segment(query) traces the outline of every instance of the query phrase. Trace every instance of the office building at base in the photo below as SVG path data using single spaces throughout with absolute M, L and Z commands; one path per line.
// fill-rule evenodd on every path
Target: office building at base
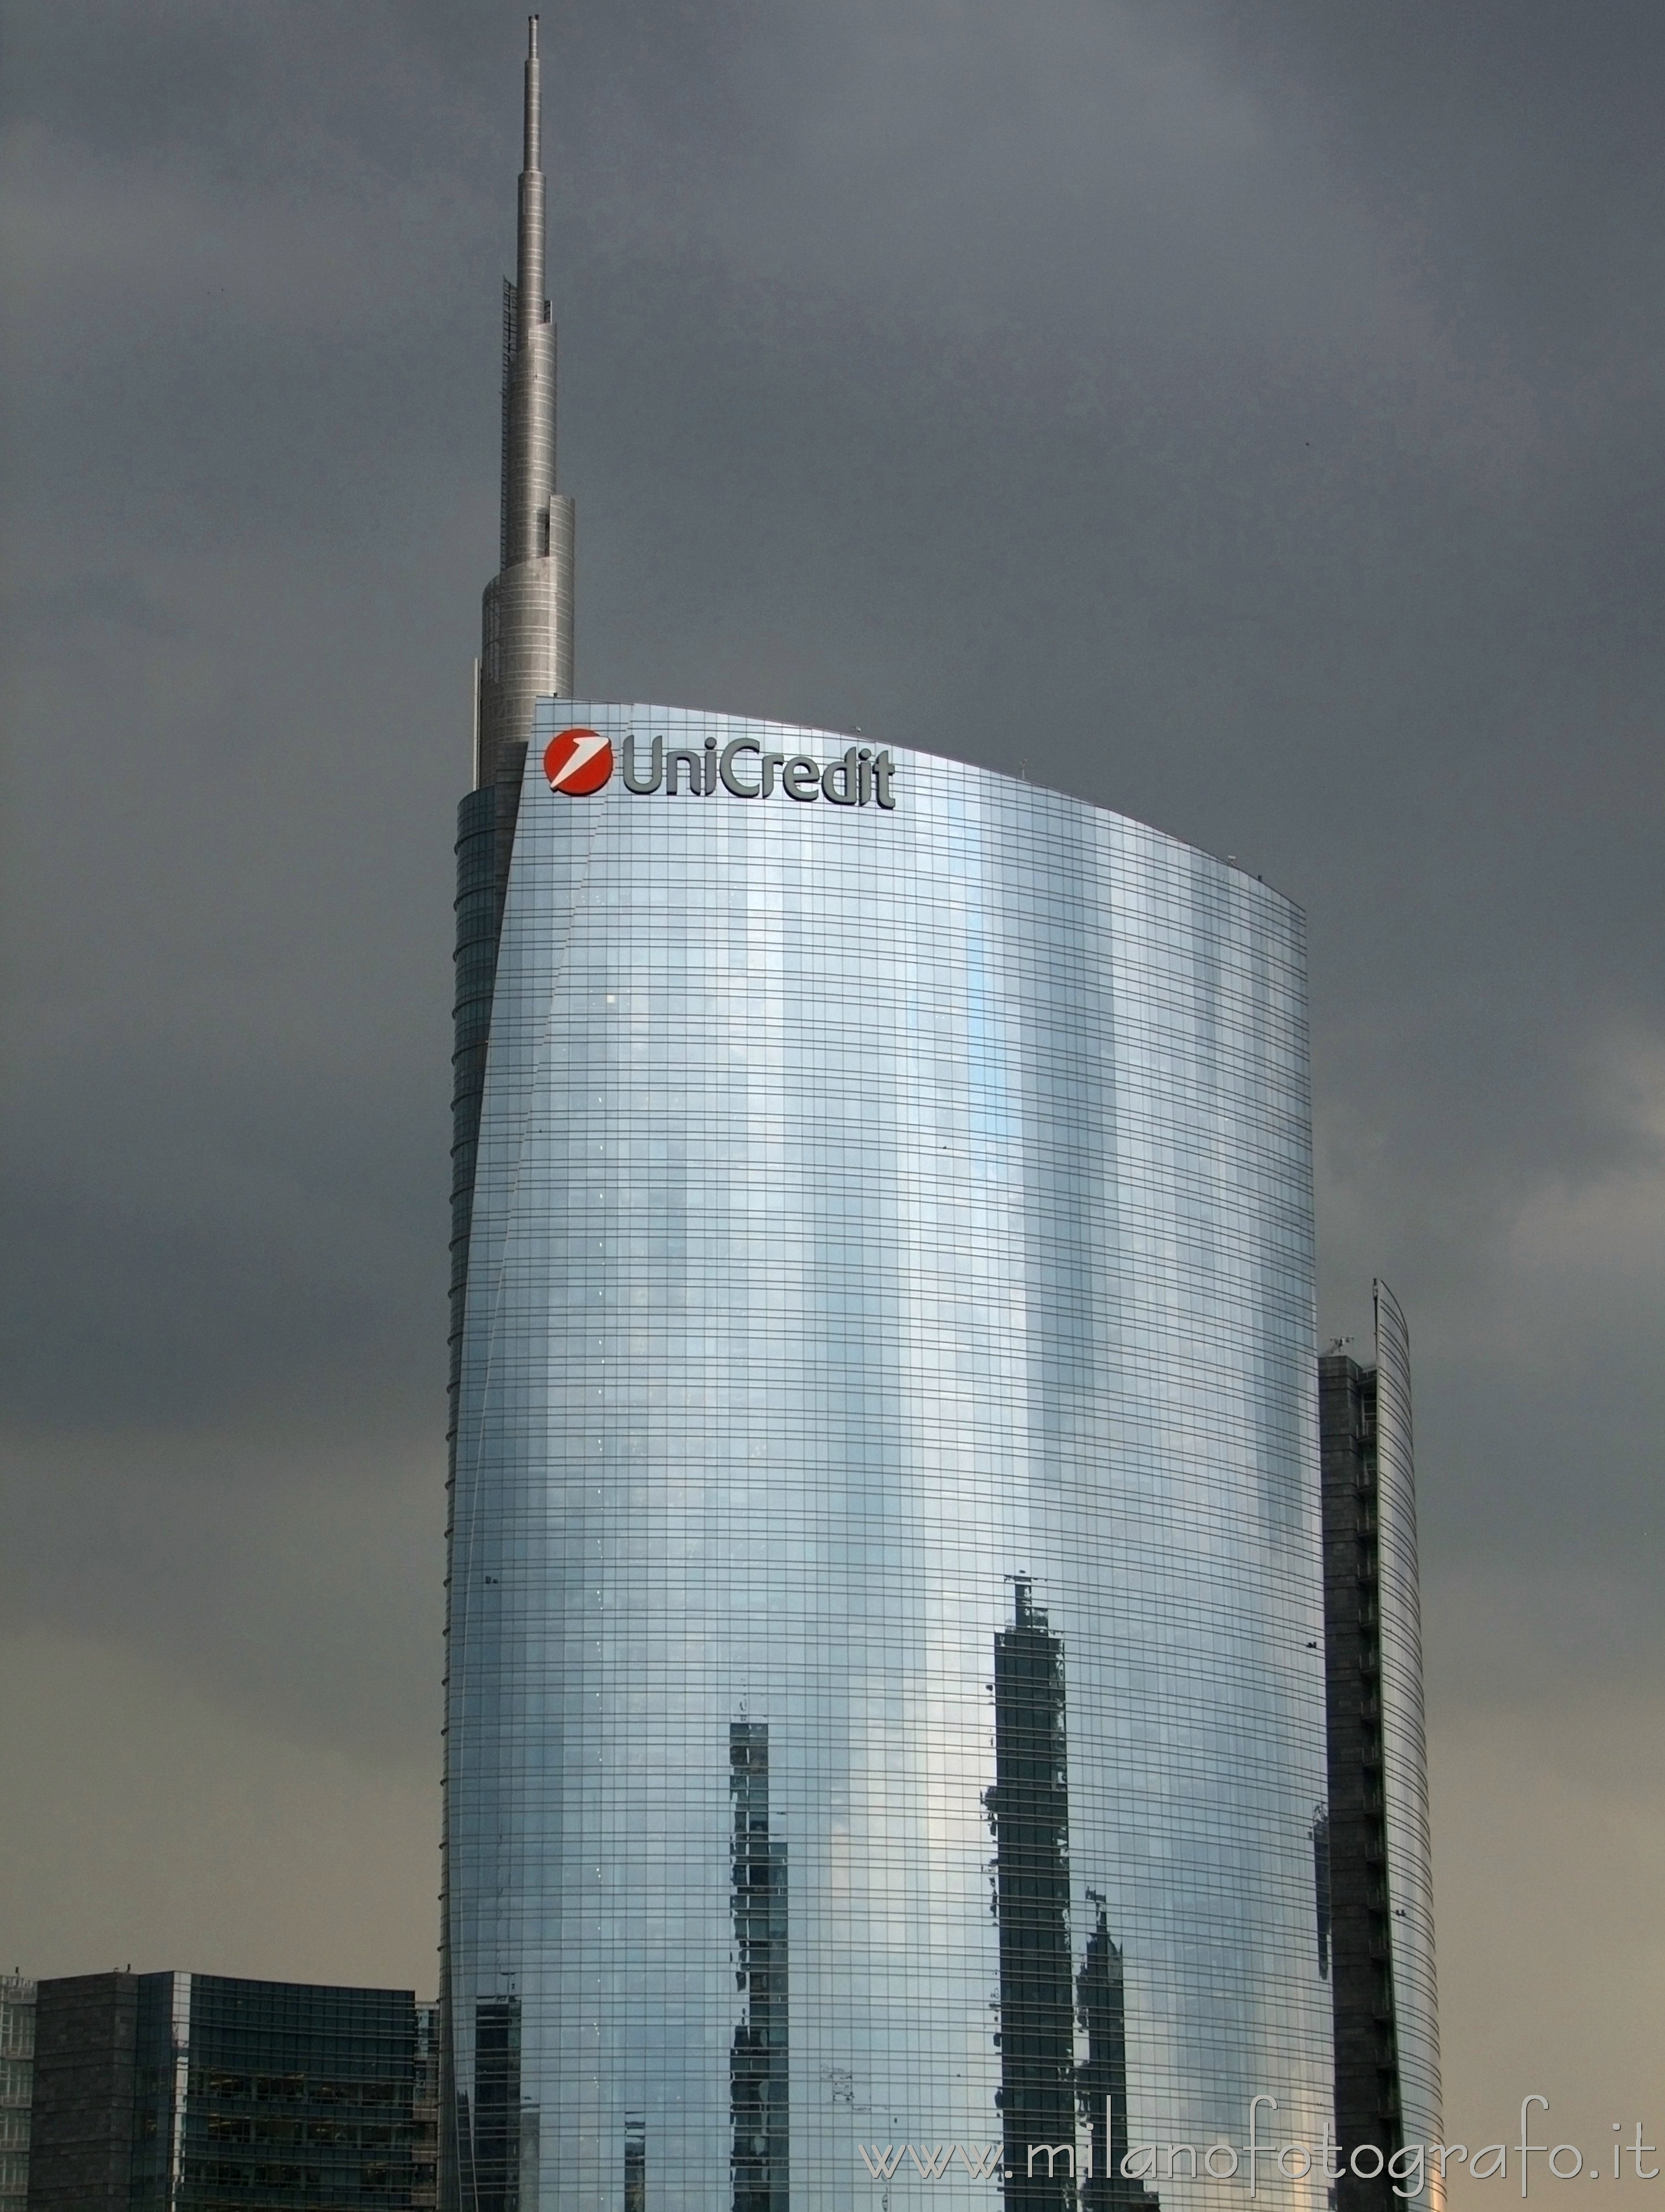
M 419 2212 L 435 2204 L 437 2072 L 434 2007 L 418 2004 L 410 1992 L 266 1982 L 199 1974 L 114 1972 L 42 1980 L 38 1986 L 27 2212 L 276 2212 L 291 2206 L 313 2212 Z

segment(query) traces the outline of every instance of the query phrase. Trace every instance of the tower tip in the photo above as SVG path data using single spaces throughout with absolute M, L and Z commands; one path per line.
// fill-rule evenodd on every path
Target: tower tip
M 525 70 L 525 118 L 523 168 L 527 173 L 540 169 L 541 116 L 540 64 L 538 38 L 539 18 L 535 13 L 528 17 L 528 47 Z

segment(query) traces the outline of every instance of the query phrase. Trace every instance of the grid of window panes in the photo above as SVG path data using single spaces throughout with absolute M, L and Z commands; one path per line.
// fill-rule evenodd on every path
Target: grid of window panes
M 138 1983 L 132 2205 L 168 2212 L 233 2212 L 233 2208 L 359 2207 L 402 2212 L 432 2197 L 434 2151 L 419 2140 L 417 2008 L 411 1992 L 253 1981 L 204 1975 L 162 1973 L 141 1977 Z
M 1329 2107 L 1328 1992 L 1319 1974 L 1311 1825 L 1324 1786 L 1309 1112 L 1300 915 L 1254 878 L 1106 811 L 963 764 L 897 750 L 890 809 L 771 796 L 552 793 L 539 769 L 544 738 L 570 724 L 673 750 L 735 741 L 830 762 L 853 740 L 694 713 L 545 702 L 526 769 L 501 945 L 474 1198 L 453 1521 L 448 1710 L 448 1981 L 461 2185 L 478 2205 L 740 2212 L 880 2206 L 860 2147 L 961 2145 L 934 2194 L 994 2206 L 999 2181 L 973 2175 L 1024 2112 L 1092 2142 L 1243 2145 L 1250 2097 L 1278 2098 L 1260 2133 L 1316 2142 Z M 1007 2192 L 1011 2204 L 1224 2203 L 1243 2185 L 1191 2179 L 1182 2153 L 1144 2184 Z M 1310 2212 L 1324 2200 L 1316 2167 L 1279 2199 Z
M 31 2109 L 35 2042 L 36 1989 L 33 1980 L 20 1974 L 0 1975 L 0 2212 L 24 2212 L 27 2197 Z

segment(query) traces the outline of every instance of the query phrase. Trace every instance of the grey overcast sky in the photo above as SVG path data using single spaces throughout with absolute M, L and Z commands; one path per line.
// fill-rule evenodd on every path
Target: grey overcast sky
M 562 369 L 561 481 L 579 501 L 579 688 L 841 726 L 1027 772 L 1228 853 L 1300 899 L 1310 915 L 1324 1334 L 1367 1337 L 1371 1273 L 1393 1282 L 1414 1328 L 1449 2119 L 1482 2142 L 1535 2090 L 1564 2134 L 1665 2116 L 1665 1636 L 1659 1494 L 1665 1394 L 1665 981 L 1660 963 L 1665 523 L 1665 9 L 1649 0 L 569 0 L 544 15 L 553 279 Z M 434 1986 L 452 812 L 466 776 L 478 592 L 496 562 L 498 283 L 511 258 L 524 11 L 494 0 L 4 0 L 9 975 L 12 1005 L 4 1525 L 0 1551 L 0 1960 L 49 1974 L 121 1963 Z

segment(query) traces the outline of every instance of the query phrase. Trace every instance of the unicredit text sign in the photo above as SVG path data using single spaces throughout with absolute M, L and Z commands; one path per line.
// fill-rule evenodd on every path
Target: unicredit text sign
M 544 750 L 544 769 L 551 790 L 572 798 L 592 797 L 605 787 L 619 768 L 624 790 L 632 795 L 711 796 L 720 788 L 735 799 L 769 799 L 778 790 L 791 800 L 895 810 L 894 764 L 890 751 L 854 744 L 824 764 L 809 755 L 769 752 L 756 738 L 740 738 L 719 749 L 717 738 L 707 737 L 702 748 L 667 748 L 661 735 L 647 740 L 646 761 L 634 735 L 625 737 L 617 756 L 611 740 L 590 729 L 574 727 L 556 733 Z

